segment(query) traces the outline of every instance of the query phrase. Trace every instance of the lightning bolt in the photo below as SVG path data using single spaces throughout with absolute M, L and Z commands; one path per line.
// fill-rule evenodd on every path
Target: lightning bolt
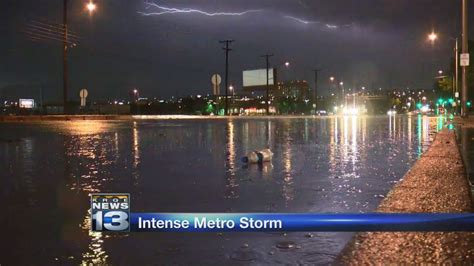
M 330 24 L 325 24 L 326 27 L 330 29 L 337 29 L 340 27 L 338 25 Z
M 214 17 L 215 16 L 242 16 L 251 13 L 263 12 L 265 10 L 257 9 L 247 10 L 240 12 L 210 12 L 198 9 L 169 7 L 160 5 L 154 2 L 145 2 L 145 9 L 154 9 L 154 11 L 144 12 L 138 11 L 138 13 L 144 16 L 157 16 L 169 14 L 173 14 L 194 13 L 206 16 Z M 307 25 L 314 24 L 318 24 L 331 30 L 335 30 L 344 27 L 349 27 L 353 26 L 353 23 L 345 25 L 340 26 L 335 24 L 324 23 L 319 21 L 306 20 L 296 17 L 288 15 L 285 15 L 284 18 L 290 19 L 303 24 Z
M 153 8 L 158 9 L 154 12 L 137 12 L 144 16 L 156 16 L 168 14 L 187 13 L 195 13 L 207 16 L 240 16 L 245 15 L 251 13 L 261 12 L 263 10 L 248 10 L 240 12 L 209 12 L 201 10 L 189 8 L 180 8 L 168 7 L 162 6 L 152 2 L 145 2 L 146 9 Z
M 283 17 L 294 20 L 303 24 L 319 24 L 322 22 L 316 21 L 310 21 L 301 19 L 296 17 L 290 16 L 287 16 L 289 15 Z
M 287 15 L 283 17 L 289 19 L 290 19 L 295 21 L 306 25 L 313 24 L 320 24 L 327 28 L 331 30 L 337 30 L 335 29 L 350 27 L 354 25 L 354 23 L 347 24 L 343 25 L 340 25 L 325 23 L 318 21 L 305 20 L 297 17 Z

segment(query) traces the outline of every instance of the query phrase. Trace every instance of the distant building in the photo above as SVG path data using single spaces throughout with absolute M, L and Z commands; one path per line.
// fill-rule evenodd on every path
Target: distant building
M 291 81 L 280 82 L 278 83 L 276 95 L 274 96 L 284 96 L 296 98 L 301 99 L 308 99 L 310 90 L 308 83 L 306 80 L 289 80 Z

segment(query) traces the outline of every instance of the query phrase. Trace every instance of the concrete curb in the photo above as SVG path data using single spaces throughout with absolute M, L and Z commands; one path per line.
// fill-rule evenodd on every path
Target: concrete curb
M 378 208 L 377 212 L 395 213 L 466 212 L 473 212 L 473 206 L 469 184 L 459 149 L 456 143 L 456 137 L 454 132 L 446 129 L 437 134 L 431 146 L 414 165 L 404 177 L 402 182 L 395 186 Z M 423 233 L 411 232 L 370 232 L 356 234 L 343 250 L 335 263 L 345 265 L 374 264 L 418 264 L 422 263 L 449 264 L 474 264 L 474 233 L 462 232 L 427 232 Z

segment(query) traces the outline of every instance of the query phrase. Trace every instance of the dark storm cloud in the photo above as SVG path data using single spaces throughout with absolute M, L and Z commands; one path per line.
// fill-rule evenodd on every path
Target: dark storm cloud
M 236 39 L 231 56 L 231 81 L 239 88 L 242 70 L 263 67 L 263 62 L 259 55 L 269 52 L 276 53 L 271 64 L 278 65 L 287 60 L 291 62 L 291 68 L 282 72 L 280 77 L 312 80 L 312 68 L 319 67 L 324 68 L 320 83 L 321 88 L 326 88 L 328 75 L 334 75 L 352 86 L 364 85 L 381 87 L 396 86 L 423 88 L 431 87 L 434 70 L 447 66 L 450 56 L 450 37 L 458 33 L 460 1 L 396 0 L 333 0 L 329 1 L 315 0 L 232 0 L 154 1 L 157 5 L 176 10 L 199 10 L 185 13 L 170 12 L 166 14 L 145 16 L 141 12 L 161 12 L 166 10 L 150 6 L 146 1 L 106 0 L 96 0 L 99 9 L 91 18 L 83 8 L 84 0 L 70 0 L 70 27 L 80 39 L 77 46 L 70 50 L 71 95 L 75 96 L 75 91 L 87 86 L 94 98 L 125 97 L 131 88 L 138 87 L 144 96 L 165 96 L 210 92 L 209 75 L 223 72 L 224 55 L 218 40 L 228 38 Z M 47 96 L 58 96 L 61 84 L 61 43 L 56 41 L 34 41 L 23 33 L 31 26 L 31 21 L 42 21 L 48 23 L 61 23 L 62 1 L 41 0 L 31 1 L 2 1 L 2 17 L 5 21 L 0 27 L 5 40 L 0 44 L 1 50 L 0 87 L 18 84 L 45 84 Z M 426 33 L 433 28 L 440 31 L 440 41 L 434 48 L 426 43 Z M 240 15 L 232 15 L 228 13 L 244 13 Z M 218 13 L 217 17 L 208 15 Z

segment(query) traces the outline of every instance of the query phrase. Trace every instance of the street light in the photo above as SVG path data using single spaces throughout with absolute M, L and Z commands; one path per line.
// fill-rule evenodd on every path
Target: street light
M 344 86 L 344 82 L 342 80 L 339 84 L 341 88 L 342 96 L 343 97 L 342 102 L 343 106 L 346 106 L 346 98 Z
M 454 49 L 455 67 L 455 72 L 453 78 L 453 98 L 459 91 L 459 83 L 458 85 L 459 79 L 459 51 L 458 38 L 453 37 L 449 36 L 449 39 L 453 40 L 455 43 Z M 432 32 L 428 35 L 428 40 L 432 42 L 432 45 L 438 39 L 438 35 L 436 33 Z M 441 70 L 437 71 L 440 77 L 444 72 Z
M 428 36 L 428 40 L 432 42 L 433 43 L 438 39 L 438 35 L 434 32 L 432 31 Z
M 290 62 L 286 61 L 288 62 L 285 62 L 285 66 L 288 67 L 290 66 Z
M 86 5 L 86 8 L 89 12 L 90 14 L 95 11 L 97 7 L 96 4 L 91 1 Z
M 68 0 L 63 0 L 63 44 L 62 48 L 63 52 L 63 105 L 63 112 L 68 114 L 68 83 L 69 79 L 68 74 L 68 46 L 69 42 L 68 39 L 69 35 L 68 30 Z M 86 7 L 90 14 L 97 8 L 95 4 L 90 0 Z
M 138 100 L 138 90 L 136 89 L 134 89 L 133 92 L 134 101 L 137 102 Z
M 332 76 L 329 78 L 331 82 L 334 82 L 335 78 Z

